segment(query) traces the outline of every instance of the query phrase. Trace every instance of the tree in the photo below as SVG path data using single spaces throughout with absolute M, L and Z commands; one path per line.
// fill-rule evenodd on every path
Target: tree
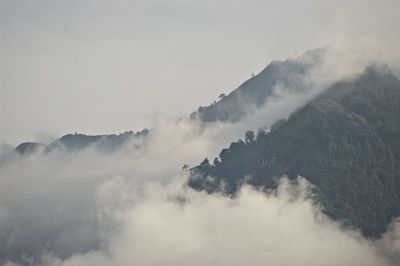
M 210 167 L 211 166 L 209 162 L 208 158 L 205 158 L 201 164 L 199 165 L 202 167 Z
M 221 99 L 225 98 L 226 97 L 225 93 L 223 93 L 219 95 L 218 98 Z
M 255 135 L 253 131 L 250 130 L 246 132 L 245 135 L 245 143 L 248 144 L 254 142 L 254 139 Z

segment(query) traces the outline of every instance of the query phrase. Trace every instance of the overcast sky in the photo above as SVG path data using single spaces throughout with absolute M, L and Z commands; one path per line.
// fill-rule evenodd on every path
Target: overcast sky
M 341 1 L 287 0 L 280 1 L 240 0 L 132 0 L 107 1 L 103 0 L 0 0 L 0 141 L 15 145 L 23 141 L 36 140 L 46 141 L 47 135 L 58 137 L 74 131 L 90 134 L 118 133 L 127 130 L 137 130 L 151 126 L 152 119 L 157 115 L 165 115 L 173 118 L 187 115 L 201 105 L 207 105 L 223 92 L 230 92 L 253 74 L 260 71 L 272 60 L 281 59 L 302 54 L 305 50 L 339 43 L 349 47 L 353 40 L 364 40 L 363 44 L 355 47 L 369 51 L 370 47 L 374 47 L 381 57 L 387 59 L 381 52 L 388 50 L 398 55 L 399 29 L 399 2 L 392 0 L 379 1 L 365 0 Z

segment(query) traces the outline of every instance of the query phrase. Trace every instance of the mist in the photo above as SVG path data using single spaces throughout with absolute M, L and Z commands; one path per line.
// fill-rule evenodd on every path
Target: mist
M 0 127 L 2 131 L 0 141 L 15 145 L 28 140 L 43 140 L 43 134 L 58 137 L 70 132 L 81 132 L 87 134 L 108 134 L 140 129 L 151 126 L 153 117 L 162 114 L 170 118 L 186 116 L 201 105 L 210 104 L 219 94 L 229 92 L 273 61 L 300 55 L 306 50 L 321 47 L 333 47 L 331 71 L 326 72 L 326 78 L 342 76 L 362 70 L 365 64 L 375 61 L 389 64 L 398 70 L 400 54 L 398 46 L 399 2 L 394 0 L 376 1 L 346 1 L 324 2 L 311 0 L 293 1 L 186 1 L 115 1 L 111 4 L 106 1 L 24 1 L 18 2 L 5 0 L 0 3 L 2 13 L 0 27 L 1 48 L 0 89 Z
M 2 144 L 0 151 L 0 263 L 7 265 L 112 265 L 266 265 L 335 265 L 395 265 L 399 263 L 400 228 L 398 221 L 393 221 L 390 229 L 381 239 L 373 240 L 364 238 L 358 230 L 345 227 L 339 221 L 335 222 L 326 217 L 317 203 L 312 201 L 311 186 L 301 176 L 295 184 L 283 178 L 277 190 L 264 193 L 261 188 L 251 188 L 244 185 L 236 197 L 195 191 L 187 187 L 188 173 L 181 168 L 185 165 L 194 166 L 207 157 L 211 159 L 218 156 L 219 152 L 231 142 L 243 137 L 246 130 L 268 129 L 277 119 L 287 118 L 289 114 L 304 105 L 335 81 L 328 73 L 333 73 L 329 53 L 326 59 L 301 78 L 309 86 L 309 90 L 298 92 L 277 84 L 272 95 L 260 109 L 249 106 L 248 114 L 237 123 L 221 122 L 209 123 L 187 118 L 175 119 L 159 116 L 153 118 L 149 135 L 129 139 L 117 152 L 109 153 L 99 150 L 95 146 L 74 152 L 58 149 L 49 151 L 39 150 L 29 155 L 18 155 L 11 145 Z M 338 71 L 334 77 L 353 78 L 358 74 L 358 70 L 344 74 Z
M 266 194 L 260 190 L 244 186 L 237 197 L 194 191 L 186 185 L 188 173 L 181 167 L 185 164 L 195 166 L 206 157 L 216 156 L 221 149 L 251 125 L 255 125 L 254 115 L 268 128 L 277 118 L 281 118 L 303 104 L 312 94 L 300 97 L 295 93 L 276 96 L 261 109 L 250 114 L 238 123 L 219 123 L 205 124 L 197 120 L 183 119 L 178 121 L 160 117 L 154 119 L 152 129 L 147 137 L 133 138 L 117 152 L 105 153 L 93 147 L 77 152 L 58 150 L 47 152 L 40 150 L 30 155 L 19 156 L 8 146 L 2 146 L 2 165 L 0 169 L 0 201 L 1 263 L 24 265 L 237 265 L 252 264 L 297 265 L 301 261 L 305 265 L 394 265 L 398 263 L 399 231 L 398 223 L 394 222 L 390 231 L 377 241 L 367 240 L 356 230 L 350 229 L 328 219 L 317 204 L 311 200 L 311 185 L 300 176 L 297 183 L 291 183 L 284 177 L 277 190 Z
M 400 32 L 399 1 L 358 0 L 326 2 L 311 0 L 291 1 L 130 1 L 55 1 L 0 1 L 0 130 L 0 265 L 54 265 L 58 266 L 103 265 L 400 265 L 400 221 L 393 220 L 389 229 L 380 239 L 366 239 L 357 229 L 345 227 L 341 222 L 330 220 L 312 197 L 312 186 L 301 176 L 294 183 L 283 177 L 277 189 L 264 194 L 261 188 L 243 186 L 236 197 L 195 191 L 187 186 L 188 172 L 181 168 L 185 165 L 196 166 L 207 157 L 211 160 L 232 142 L 244 137 L 246 130 L 268 130 L 277 119 L 284 119 L 338 80 L 348 80 L 358 76 L 370 65 L 382 65 L 400 77 Z M 308 91 L 296 92 L 277 84 L 272 95 L 261 108 L 248 107 L 248 114 L 237 123 L 221 122 L 207 123 L 187 117 L 199 106 L 210 104 L 220 93 L 228 93 L 274 60 L 297 58 L 308 49 L 324 48 L 324 59 L 301 77 Z M 39 141 L 47 144 L 68 133 L 107 134 L 150 128 L 149 135 L 130 139 L 117 152 L 107 153 L 92 147 L 71 153 L 61 149 L 49 151 L 39 150 L 32 154 L 23 156 L 15 152 L 14 147 L 24 141 Z

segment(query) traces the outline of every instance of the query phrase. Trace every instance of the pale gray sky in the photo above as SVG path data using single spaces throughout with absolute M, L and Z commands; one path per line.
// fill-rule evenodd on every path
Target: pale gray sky
M 398 43 L 399 7 L 398 1 L 388 0 L 383 1 L 361 0 L 345 1 L 285 0 L 281 1 L 239 0 L 163 0 L 119 0 L 115 1 L 97 0 L 0 0 L 0 141 L 13 144 L 36 139 L 47 134 L 58 136 L 75 131 L 90 134 L 115 133 L 149 127 L 154 116 L 160 114 L 172 117 L 186 116 L 200 105 L 210 104 L 221 93 L 234 89 L 253 74 L 260 71 L 272 60 L 299 55 L 308 49 L 336 44 L 343 47 L 352 46 L 355 39 L 364 41 L 354 47 L 370 51 L 370 46 L 383 53 L 378 58 L 388 58 L 383 50 L 394 52 L 397 61 L 399 53 Z

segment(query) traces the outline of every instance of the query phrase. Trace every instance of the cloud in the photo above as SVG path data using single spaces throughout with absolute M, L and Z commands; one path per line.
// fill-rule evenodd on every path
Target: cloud
M 194 166 L 209 154 L 217 154 L 224 145 L 226 135 L 235 134 L 236 124 L 214 124 L 206 126 L 198 122 L 183 119 L 177 122 L 162 118 L 154 120 L 153 129 L 147 138 L 134 139 L 121 150 L 112 154 L 106 154 L 90 149 L 75 153 L 56 151 L 47 154 L 39 152 L 29 156 L 9 159 L 0 169 L 0 211 L 1 263 L 12 262 L 28 265 L 177 265 L 235 265 L 296 264 L 300 261 L 307 265 L 383 265 L 390 262 L 385 258 L 396 259 L 397 246 L 389 243 L 398 243 L 396 223 L 392 232 L 377 242 L 366 240 L 358 232 L 344 229 L 324 216 L 318 208 L 308 198 L 309 184 L 302 178 L 297 186 L 284 180 L 277 191 L 266 194 L 246 186 L 242 190 L 236 199 L 217 194 L 210 195 L 192 190 L 185 186 L 186 174 L 181 168 L 186 163 Z M 292 100 L 282 101 L 281 105 L 292 104 Z
M 315 39 L 319 42 L 323 43 L 331 48 L 328 57 L 329 69 L 332 78 L 345 77 L 363 71 L 364 66 L 374 63 L 386 64 L 399 74 L 400 60 L 400 50 L 398 44 L 400 37 L 400 33 L 396 30 L 397 26 L 400 22 L 400 18 L 396 12 L 400 7 L 399 1 L 391 0 L 387 0 L 380 2 L 371 0 L 363 1 L 358 0 L 348 1 L 337 1 L 333 2 L 325 1 L 316 1 L 312 0 L 308 2 L 318 10 L 330 10 L 331 15 L 325 29 L 315 33 Z
M 358 232 L 341 229 L 339 225 L 326 218 L 306 197 L 309 185 L 305 180 L 300 178 L 299 185 L 294 185 L 284 178 L 276 193 L 266 194 L 246 186 L 242 188 L 237 198 L 231 198 L 217 194 L 209 195 L 205 193 L 182 188 L 180 180 L 163 186 L 157 183 L 150 184 L 139 192 L 129 186 L 129 182 L 123 186 L 125 181 L 118 179 L 111 180 L 103 187 L 99 189 L 98 200 L 103 204 L 109 201 L 108 194 L 113 192 L 115 188 L 126 187 L 118 192 L 121 198 L 135 198 L 135 193 L 141 193 L 140 200 L 135 200 L 123 207 L 115 208 L 107 214 L 111 220 L 120 225 L 119 230 L 107 237 L 107 247 L 103 250 L 94 251 L 84 254 L 77 254 L 63 261 L 50 254 L 42 254 L 41 261 L 43 265 L 176 265 L 287 265 L 390 265 L 376 250 L 373 242 L 362 238 Z
M 207 126 L 196 121 L 155 118 L 151 125 L 153 129 L 148 138 L 133 140 L 119 152 L 109 155 L 90 149 L 76 153 L 53 152 L 18 158 L 7 144 L 0 145 L 0 263 L 24 262 L 28 264 L 61 265 L 197 265 L 263 265 L 267 264 L 342 265 L 399 265 L 399 224 L 396 220 L 387 234 L 377 241 L 366 240 L 357 232 L 341 228 L 339 224 L 329 221 L 304 195 L 308 185 L 297 187 L 287 183 L 281 184 L 279 192 L 266 195 L 248 187 L 243 188 L 237 199 L 193 191 L 184 187 L 185 175 L 180 169 L 185 164 L 196 165 L 206 157 L 215 157 L 222 148 L 243 135 L 246 130 L 270 126 L 277 118 L 284 118 L 334 81 L 355 76 L 371 63 L 383 61 L 399 73 L 399 1 L 318 1 L 314 0 L 273 2 L 269 1 L 210 1 L 202 2 L 173 0 L 166 1 L 121 1 L 111 5 L 103 1 L 82 1 L 49 3 L 45 1 L 0 2 L 7 11 L 0 24 L 3 67 L 0 74 L 4 81 L 0 96 L 2 129 L 5 138 L 16 143 L 42 130 L 58 133 L 73 131 L 97 132 L 123 131 L 131 127 L 147 126 L 148 117 L 157 112 L 166 112 L 172 116 L 187 113 L 221 93 L 218 88 L 233 88 L 270 60 L 302 52 L 307 48 L 328 46 L 326 60 L 303 79 L 312 87 L 308 94 L 282 93 L 276 86 L 276 97 L 271 98 L 263 109 L 254 111 L 239 124 L 219 123 Z M 50 141 L 53 137 L 40 133 L 36 138 Z
M 312 89 L 306 93 L 282 93 L 277 86 L 275 95 L 266 104 L 264 108 L 252 112 L 239 123 L 217 123 L 206 125 L 198 121 L 186 119 L 177 120 L 158 117 L 153 119 L 151 132 L 146 138 L 134 138 L 116 153 L 106 154 L 93 149 L 87 149 L 80 152 L 71 153 L 55 150 L 49 153 L 38 152 L 30 156 L 18 157 L 9 145 L 2 145 L 0 151 L 0 230 L 2 239 L 0 247 L 5 255 L 0 259 L 31 260 L 36 259 L 44 252 L 62 260 L 76 254 L 80 254 L 103 248 L 109 244 L 109 234 L 122 224 L 99 214 L 106 210 L 118 209 L 123 205 L 142 200 L 140 193 L 131 193 L 136 197 L 122 197 L 125 186 L 145 189 L 149 183 L 169 184 L 176 176 L 181 174 L 180 170 L 184 164 L 195 166 L 206 157 L 212 158 L 217 156 L 222 148 L 238 138 L 243 138 L 247 128 L 256 130 L 261 126 L 269 127 L 277 118 L 286 117 L 290 112 L 307 101 L 316 92 Z M 99 194 L 103 200 L 98 201 Z
M 2 255 L 0 260 L 18 258 L 26 254 L 36 256 L 42 252 L 49 251 L 64 259 L 76 253 L 84 253 L 100 247 L 105 230 L 102 226 L 107 226 L 98 222 L 96 196 L 98 188 L 114 178 L 128 179 L 131 186 L 141 186 L 147 182 L 168 183 L 180 170 L 185 163 L 194 165 L 212 150 L 216 153 L 217 146 L 209 140 L 216 130 L 203 129 L 198 122 L 183 120 L 178 122 L 160 118 L 154 122 L 154 130 L 145 138 L 135 138 L 118 152 L 109 155 L 91 148 L 75 154 L 57 150 L 49 153 L 38 152 L 29 156 L 17 157 L 8 145 L 1 146 L 0 185 L 0 248 Z M 119 195 L 118 189 L 114 194 Z

